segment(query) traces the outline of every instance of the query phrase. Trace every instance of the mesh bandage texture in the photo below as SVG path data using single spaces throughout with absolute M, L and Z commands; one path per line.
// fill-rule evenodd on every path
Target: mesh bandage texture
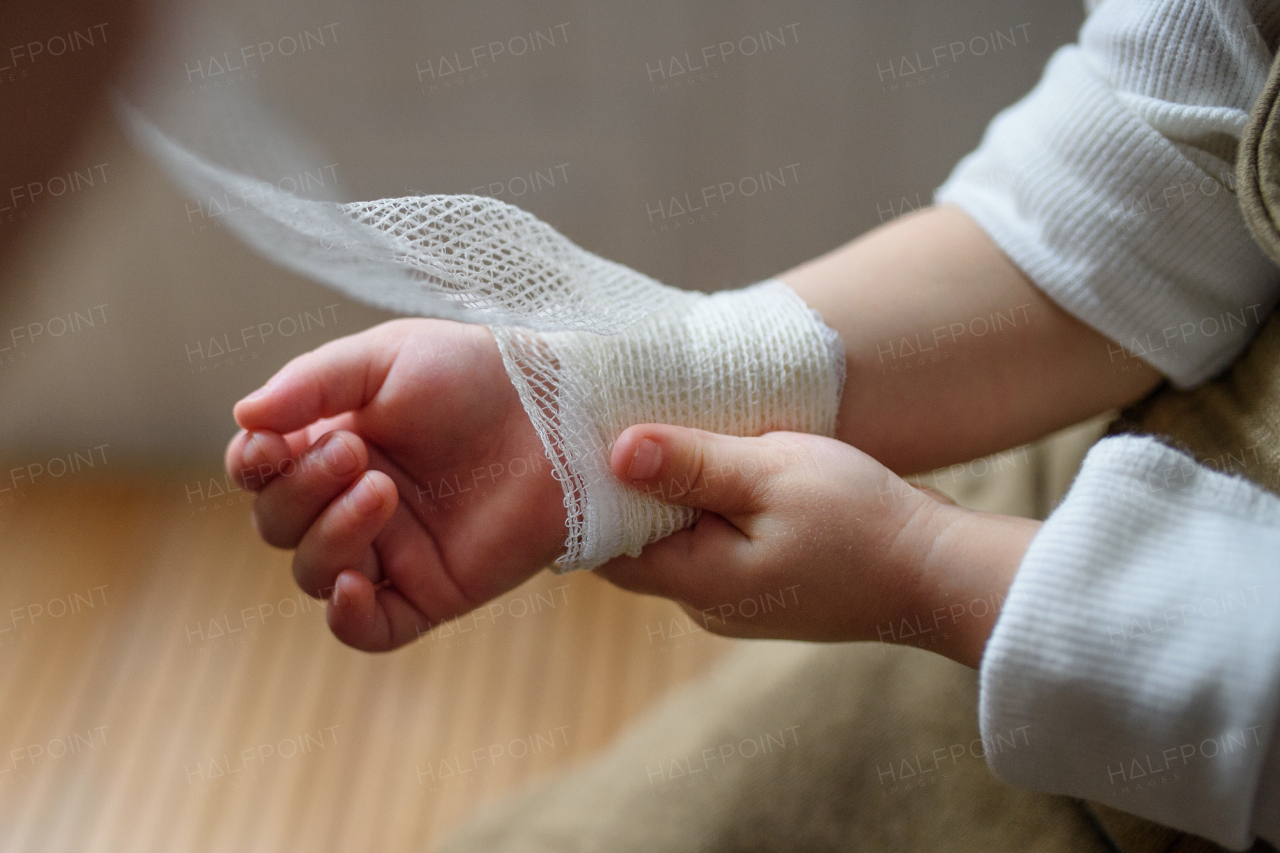
M 578 330 L 612 335 L 680 297 L 682 293 L 634 270 L 584 250 L 530 213 L 492 198 L 468 195 L 428 195 L 345 203 L 318 200 L 278 191 L 273 185 L 209 162 L 173 141 L 135 109 L 122 102 L 116 106 L 129 132 L 194 199 L 211 204 L 233 204 L 239 213 L 222 221 L 265 258 L 337 289 L 352 298 L 397 312 L 494 325 L 515 324 L 541 330 Z
M 612 442 L 630 424 L 660 422 L 743 436 L 781 429 L 832 435 L 844 377 L 844 350 L 838 336 L 783 283 L 771 280 L 742 290 L 709 295 L 679 290 L 584 250 L 529 213 L 489 197 L 429 195 L 342 204 L 276 192 L 271 185 L 207 161 L 168 138 L 137 111 L 122 103 L 119 112 L 133 135 L 196 199 L 232 198 L 248 214 L 228 219 L 226 224 L 264 256 L 365 302 L 400 312 L 482 323 L 493 329 L 508 372 L 564 491 L 567 514 L 566 553 L 556 562 L 558 570 L 593 568 L 620 554 L 638 555 L 643 546 L 695 522 L 697 513 L 619 483 L 607 465 Z
M 565 491 L 568 531 L 565 554 L 556 562 L 560 571 L 593 568 L 620 554 L 638 556 L 643 546 L 696 522 L 699 511 L 660 500 L 666 485 L 651 494 L 619 482 L 607 463 L 613 442 L 630 425 L 649 422 L 666 423 L 743 436 L 784 429 L 832 436 L 844 377 L 844 349 L 836 333 L 824 325 L 793 291 L 779 281 L 767 281 L 742 290 L 707 295 L 691 293 L 613 337 L 573 332 L 540 333 L 516 328 L 494 329 L 506 366 Z

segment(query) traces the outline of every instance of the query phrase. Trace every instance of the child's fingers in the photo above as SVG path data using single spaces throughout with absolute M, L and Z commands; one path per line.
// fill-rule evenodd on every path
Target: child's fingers
M 293 432 L 319 419 L 362 408 L 377 394 L 398 353 L 399 345 L 392 331 L 380 327 L 330 342 L 289 362 L 262 388 L 238 402 L 233 411 L 238 425 L 249 430 L 265 429 L 280 433 Z
M 267 431 L 246 432 L 242 430 L 229 442 L 224 458 L 225 467 L 228 477 L 240 487 L 255 492 L 260 491 L 279 474 L 281 464 L 293 454 L 290 442 L 279 434 Z
M 327 597 L 332 591 L 339 574 L 346 570 L 356 570 L 373 583 L 381 582 L 382 574 L 373 543 L 396 509 L 398 497 L 394 484 L 388 476 L 379 471 L 367 471 L 341 496 L 332 502 L 318 517 L 299 542 L 293 560 L 293 573 L 298 585 L 307 593 L 316 597 Z
M 322 436 L 330 432 L 341 430 L 353 431 L 359 434 L 359 430 L 355 428 L 355 419 L 352 413 L 345 413 L 334 417 L 320 419 L 299 430 L 285 435 L 294 455 L 298 455 L 317 441 Z
M 242 488 L 256 492 L 261 490 L 283 472 L 290 473 L 296 462 L 289 459 L 300 455 L 326 433 L 352 429 L 354 419 L 349 412 L 336 417 L 319 420 L 303 428 L 282 436 L 269 430 L 239 431 L 229 443 L 224 458 L 225 468 L 229 477 Z
M 734 583 L 743 567 L 751 565 L 752 541 L 723 517 L 705 512 L 693 528 L 682 530 L 646 546 L 638 557 L 619 556 L 594 571 L 621 588 L 634 592 L 682 601 L 700 608 L 714 605 L 727 596 L 726 587 Z
M 630 427 L 619 436 L 612 449 L 610 464 L 616 476 L 628 483 L 670 503 L 710 510 L 729 517 L 754 513 L 760 511 L 763 488 L 776 465 L 762 439 L 736 437 L 688 428 L 661 424 L 644 424 Z
M 268 544 L 282 548 L 295 548 L 308 529 L 325 508 L 368 467 L 368 451 L 360 437 L 351 432 L 339 431 L 321 437 L 310 449 L 296 457 L 290 457 L 278 465 L 279 474 L 258 495 L 253 508 L 253 518 L 259 533 Z
M 430 629 L 429 621 L 393 587 L 375 588 L 366 577 L 356 571 L 344 571 L 337 577 L 327 610 L 327 618 L 330 629 L 337 638 L 349 646 L 368 652 L 389 651 L 417 639 Z
M 375 545 L 379 553 L 382 576 L 419 612 L 436 621 L 453 618 L 473 610 L 484 599 L 475 599 L 461 586 L 458 578 L 444 563 L 441 551 L 431 533 L 403 500 L 384 527 Z M 373 463 L 377 469 L 383 467 L 375 457 Z
M 389 622 L 386 612 L 378 606 L 377 593 L 373 584 L 364 574 L 353 570 L 344 570 L 335 579 L 326 612 L 327 622 L 334 635 L 349 646 L 366 651 L 374 651 L 386 643 L 390 635 Z

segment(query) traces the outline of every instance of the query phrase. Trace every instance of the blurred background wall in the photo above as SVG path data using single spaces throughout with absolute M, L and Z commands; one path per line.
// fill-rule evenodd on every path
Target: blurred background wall
M 422 192 L 491 194 L 527 208 L 587 248 L 680 287 L 710 290 L 740 285 L 772 275 L 928 201 L 956 161 L 976 145 L 989 118 L 1031 88 L 1052 51 L 1073 39 L 1084 14 L 1080 4 L 1001 0 L 899 0 L 895 2 L 508 2 L 358 3 L 334 0 L 273 4 L 220 0 L 176 5 L 154 19 L 147 59 L 134 75 L 192 103 L 233 86 L 254 86 L 318 147 L 307 175 L 270 176 L 279 188 L 321 180 L 344 201 Z M 33 461 L 106 445 L 111 461 L 217 463 L 234 426 L 230 406 L 293 356 L 387 317 L 269 264 L 239 243 L 222 224 L 235 213 L 183 195 L 104 115 L 71 164 L 73 191 L 54 198 L 62 173 L 37 179 L 48 192 L 21 195 L 16 211 L 38 220 L 0 276 L 0 448 Z

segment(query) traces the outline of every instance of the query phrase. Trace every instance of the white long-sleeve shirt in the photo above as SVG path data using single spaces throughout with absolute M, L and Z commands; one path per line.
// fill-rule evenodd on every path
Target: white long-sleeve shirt
M 1011 784 L 1095 800 L 1241 850 L 1257 835 L 1280 844 L 1280 499 L 1235 475 L 1215 471 L 1149 438 L 1114 437 L 1095 445 L 1067 496 L 1037 534 L 1019 568 L 981 664 L 980 718 L 990 769 Z M 958 165 L 936 199 L 963 208 L 1052 300 L 1114 341 L 1112 368 L 1123 371 L 1137 357 L 1155 366 L 1180 387 L 1193 386 L 1221 371 L 1242 351 L 1280 299 L 1280 271 L 1251 240 L 1234 194 L 1233 160 L 1251 108 L 1265 83 L 1280 25 L 1280 2 L 1235 0 L 1105 0 L 1092 11 L 1076 44 L 1058 50 L 1034 91 L 992 120 L 981 146 Z M 1212 466 L 1230 472 L 1235 456 Z

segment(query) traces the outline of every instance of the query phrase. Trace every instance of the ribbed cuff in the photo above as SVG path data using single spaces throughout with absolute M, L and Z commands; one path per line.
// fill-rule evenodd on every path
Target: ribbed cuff
M 1067 497 L 1034 538 L 1012 585 L 981 665 L 980 716 L 988 763 L 995 774 L 1010 784 L 1090 799 L 1240 849 L 1250 844 L 1256 812 L 1278 807 L 1256 799 L 1280 708 L 1280 499 L 1242 479 L 1214 472 L 1149 438 L 1125 436 L 1104 440 L 1093 447 Z

